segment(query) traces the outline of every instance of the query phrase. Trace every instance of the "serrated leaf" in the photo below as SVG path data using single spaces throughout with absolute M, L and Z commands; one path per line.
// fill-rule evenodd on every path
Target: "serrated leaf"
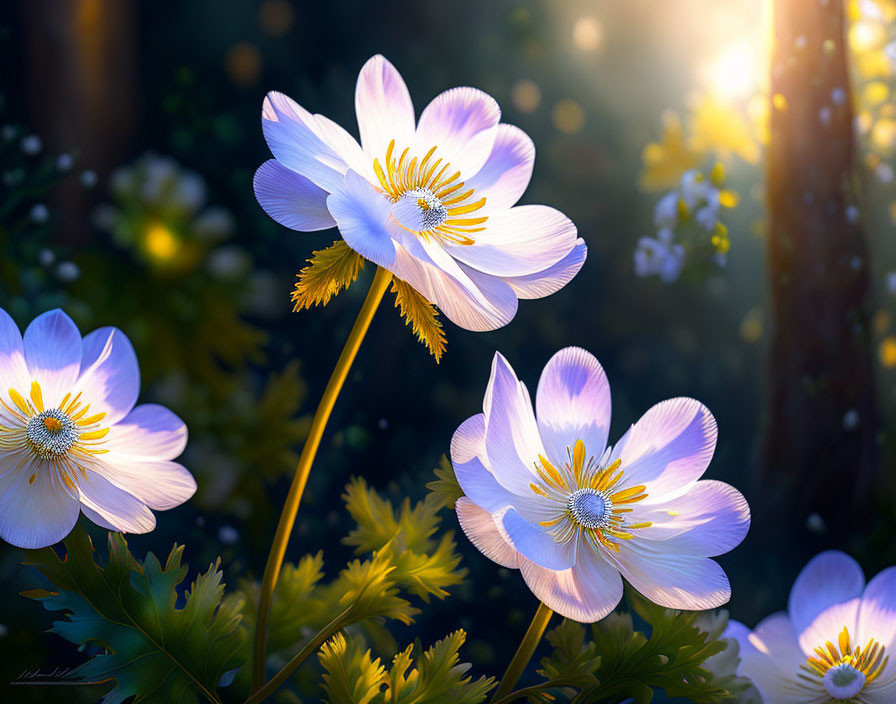
M 331 298 L 351 285 L 356 279 L 360 271 L 364 266 L 364 259 L 341 239 L 326 249 L 313 252 L 312 257 L 308 259 L 309 265 L 303 268 L 297 275 L 298 279 L 291 296 L 294 306 L 293 310 L 297 312 L 318 305 L 326 306 Z
M 437 478 L 425 485 L 430 492 L 425 500 L 436 510 L 443 508 L 454 509 L 456 502 L 464 493 L 457 481 L 453 466 L 447 456 L 442 455 L 438 466 L 433 470 Z
M 350 643 L 342 634 L 337 634 L 320 649 L 318 656 L 320 662 L 325 671 L 323 678 L 323 687 L 331 704 L 367 704 L 380 693 L 381 685 L 386 681 L 386 672 L 379 659 L 372 660 L 370 650 L 364 651 L 353 639 Z
M 471 665 L 461 662 L 458 652 L 466 637 L 465 631 L 458 630 L 425 650 L 417 643 L 410 645 L 396 655 L 388 672 L 381 666 L 379 659 L 373 659 L 369 650 L 365 650 L 357 636 L 348 639 L 340 634 L 331 639 L 320 651 L 319 659 L 326 672 L 324 676 L 324 687 L 330 704 L 480 704 L 494 685 L 493 678 L 480 678 L 474 681 L 467 673 Z
M 134 695 L 136 702 L 219 702 L 216 690 L 224 674 L 243 664 L 239 653 L 246 634 L 239 628 L 240 614 L 233 604 L 222 603 L 224 588 L 217 562 L 193 581 L 182 608 L 176 608 L 177 590 L 189 568 L 181 563 L 183 546 L 174 546 L 163 568 L 151 552 L 141 564 L 131 555 L 124 537 L 111 531 L 108 535 L 109 558 L 104 566 L 97 563 L 89 536 L 78 526 L 65 541 L 66 557 L 61 560 L 50 547 L 33 553 L 30 561 L 59 591 L 38 597 L 48 611 L 66 610 L 66 619 L 54 622 L 52 631 L 76 644 L 96 643 L 107 650 L 75 669 L 74 675 L 91 680 L 115 679 L 115 686 L 105 697 L 106 704 L 117 704 Z
M 392 291 L 395 295 L 395 305 L 420 342 L 424 344 L 438 363 L 443 355 L 447 341 L 441 324 L 437 317 L 438 310 L 417 291 L 407 283 L 397 278 L 393 278 Z

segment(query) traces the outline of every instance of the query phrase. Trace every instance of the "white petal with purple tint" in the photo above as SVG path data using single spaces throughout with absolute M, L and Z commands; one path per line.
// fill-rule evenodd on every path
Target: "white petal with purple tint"
M 328 229 L 337 225 L 326 206 L 328 193 L 300 174 L 282 165 L 276 159 L 271 159 L 261 165 L 255 174 L 253 182 L 256 199 L 268 215 L 279 223 L 293 230 L 309 232 Z
M 140 386 L 139 368 L 135 352 L 128 338 L 119 329 L 108 327 L 95 330 L 83 338 L 80 376 L 72 389 L 73 394 L 81 393 L 90 406 L 90 413 L 104 412 L 103 423 L 108 426 L 117 422 L 130 412 L 137 400 Z
M 532 174 L 535 157 L 535 148 L 531 139 L 520 128 L 506 124 L 499 124 L 493 148 L 485 164 L 473 177 L 467 179 L 466 184 L 477 194 L 481 194 L 486 197 L 485 212 L 492 212 L 510 208 L 516 204 L 528 186 Z
M 0 538 L 17 547 L 32 549 L 44 547 L 61 541 L 72 529 L 76 523 L 79 511 L 78 498 L 65 488 L 54 471 L 45 469 L 34 473 L 34 482 L 29 482 L 33 468 L 27 467 L 10 472 L 0 478 Z
M 537 273 L 519 277 L 504 277 L 504 281 L 509 285 L 519 299 L 539 299 L 550 295 L 558 291 L 571 281 L 582 267 L 587 257 L 587 248 L 584 241 L 580 238 L 576 242 L 575 246 L 561 261 L 542 271 Z
M 31 378 L 40 384 L 44 402 L 47 407 L 56 407 L 73 385 L 78 376 L 82 354 L 80 333 L 71 318 L 58 308 L 40 315 L 28 326 L 23 337 L 24 354 Z M 19 393 L 27 393 L 31 386 L 31 379 L 22 380 L 17 385 Z
M 392 64 L 381 55 L 376 55 L 367 61 L 359 73 L 355 95 L 355 109 L 363 148 L 367 154 L 383 159 L 390 141 L 394 139 L 400 150 L 412 145 L 415 131 L 414 110 L 408 90 L 401 76 Z

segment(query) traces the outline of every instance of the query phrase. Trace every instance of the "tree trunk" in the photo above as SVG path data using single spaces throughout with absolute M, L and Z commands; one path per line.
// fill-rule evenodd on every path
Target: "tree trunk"
M 79 152 L 78 167 L 104 173 L 119 162 L 130 142 L 136 118 L 135 64 L 136 48 L 133 0 L 23 0 L 20 4 L 25 32 L 31 126 L 44 140 L 49 152 Z M 71 244 L 83 243 L 89 232 L 89 211 L 92 195 L 73 178 L 61 183 L 53 196 L 66 215 L 62 225 L 62 238 Z
M 767 425 L 755 490 L 773 507 L 774 524 L 766 516 L 764 528 L 793 535 L 804 534 L 807 516 L 817 512 L 833 532 L 866 520 L 876 472 L 877 414 L 874 393 L 870 331 L 871 285 L 867 243 L 858 217 L 853 126 L 843 0 L 777 0 L 774 4 L 774 47 L 771 68 L 771 138 L 767 158 L 768 250 L 771 318 Z

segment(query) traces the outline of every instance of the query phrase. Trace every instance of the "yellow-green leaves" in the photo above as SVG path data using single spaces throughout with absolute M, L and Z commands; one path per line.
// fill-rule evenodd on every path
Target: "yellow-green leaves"
M 387 670 L 382 666 L 379 658 L 373 659 L 357 637 L 346 638 L 340 634 L 331 639 L 320 651 L 319 658 L 325 671 L 324 686 L 329 704 L 480 704 L 494 684 L 493 678 L 480 678 L 474 681 L 467 673 L 470 664 L 460 662 L 458 651 L 467 636 L 463 630 L 458 630 L 424 651 L 418 642 L 409 646 L 394 657 L 391 667 Z
M 326 249 L 313 252 L 312 258 L 308 260 L 309 266 L 304 267 L 297 275 L 298 279 L 291 297 L 296 312 L 318 305 L 326 306 L 331 298 L 354 282 L 364 265 L 364 259 L 341 239 Z
M 427 496 L 426 501 L 437 510 L 443 508 L 454 509 L 457 499 L 465 495 L 458 482 L 452 464 L 445 454 L 440 459 L 439 466 L 433 470 L 437 478 L 426 485 L 430 492 Z
M 443 355 L 446 343 L 446 339 L 443 328 L 437 317 L 438 313 L 437 309 L 418 292 L 405 282 L 394 277 L 391 291 L 395 293 L 395 306 L 399 308 L 402 315 L 420 342 L 424 344 L 438 363 Z

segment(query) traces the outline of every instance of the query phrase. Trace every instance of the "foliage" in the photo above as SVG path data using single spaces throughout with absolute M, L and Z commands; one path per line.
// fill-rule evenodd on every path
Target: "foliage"
M 427 500 L 436 510 L 447 507 L 453 510 L 457 499 L 464 495 L 455 475 L 453 467 L 447 456 L 443 455 L 440 459 L 439 466 L 433 470 L 437 478 L 426 485 L 429 492 Z
M 434 596 L 441 599 L 448 595 L 447 589 L 462 582 L 465 571 L 459 568 L 460 559 L 451 533 L 438 534 L 440 523 L 437 506 L 425 501 L 412 504 L 407 498 L 398 509 L 368 486 L 363 479 L 354 479 L 348 484 L 344 497 L 348 511 L 356 525 L 342 541 L 354 547 L 359 557 L 344 567 L 334 579 L 324 580 L 322 554 L 308 555 L 295 564 L 285 564 L 272 601 L 267 651 L 274 659 L 291 656 L 338 617 L 340 627 L 373 619 L 392 619 L 409 625 L 420 610 L 406 597 L 413 596 L 427 602 Z M 241 580 L 235 593 L 225 600 L 229 607 L 243 614 L 242 626 L 251 634 L 255 627 L 260 590 L 256 582 Z M 240 672 L 237 688 L 244 687 L 246 673 Z
M 332 297 L 348 287 L 356 280 L 359 273 L 364 266 L 364 259 L 347 245 L 341 238 L 325 249 L 314 251 L 311 258 L 307 260 L 309 264 L 297 274 L 298 280 L 291 296 L 296 312 L 319 305 L 326 306 Z
M 332 639 L 320 650 L 319 659 L 326 672 L 323 677 L 329 704 L 477 704 L 482 701 L 494 684 L 493 678 L 481 677 L 475 681 L 466 674 L 471 665 L 459 662 L 458 651 L 467 636 L 463 630 L 458 630 L 424 651 L 418 642 L 409 646 L 395 656 L 389 670 L 381 665 L 379 658 L 373 660 L 370 650 L 365 651 L 357 638 L 346 639 L 341 633 Z
M 735 696 L 747 691 L 750 683 L 733 675 L 736 664 L 719 672 L 710 660 L 731 646 L 720 637 L 727 623 L 727 614 L 718 614 L 710 632 L 699 626 L 700 613 L 674 611 L 656 605 L 630 590 L 628 596 L 635 613 L 650 626 L 650 636 L 635 629 L 632 614 L 617 611 L 591 626 L 591 639 L 586 641 L 586 626 L 567 620 L 546 636 L 554 650 L 541 661 L 539 673 L 546 681 L 531 689 L 530 699 L 546 703 L 554 700 L 557 693 L 574 702 L 614 702 L 630 696 L 638 704 L 651 703 L 656 688 L 662 689 L 671 697 L 682 697 L 699 704 L 733 702 Z
M 141 564 L 131 554 L 124 538 L 119 533 L 108 533 L 109 556 L 105 566 L 96 561 L 92 544 L 84 529 L 78 528 L 65 540 L 66 556 L 61 560 L 50 547 L 34 552 L 29 560 L 53 585 L 52 590 L 32 590 L 24 595 L 41 601 L 48 611 L 67 611 L 65 620 L 55 621 L 51 630 L 77 645 L 97 644 L 106 650 L 74 670 L 73 675 L 89 680 L 115 679 L 115 686 L 106 697 L 107 704 L 114 704 L 136 695 L 135 702 L 195 702 L 201 699 L 218 703 L 217 689 L 225 674 L 242 664 L 240 652 L 246 634 L 239 628 L 240 614 L 223 600 L 224 588 L 218 562 L 196 578 L 185 595 L 182 608 L 177 608 L 178 589 L 189 569 L 180 563 L 184 546 L 174 546 L 163 568 L 151 552 Z
M 420 341 L 424 344 L 438 363 L 443 355 L 446 344 L 446 339 L 442 325 L 438 319 L 438 310 L 417 291 L 405 282 L 393 277 L 392 290 L 395 295 L 395 306 L 399 308 L 402 316 Z

